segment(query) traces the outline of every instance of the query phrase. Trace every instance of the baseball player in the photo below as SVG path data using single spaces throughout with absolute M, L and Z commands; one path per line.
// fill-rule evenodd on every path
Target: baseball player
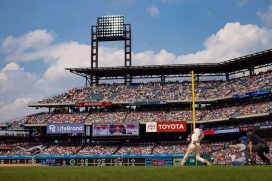
M 233 165 L 242 165 L 244 164 L 246 160 L 244 151 L 245 151 L 247 147 L 248 139 L 246 136 L 243 136 L 239 138 L 239 142 L 238 144 L 230 145 L 229 144 L 229 148 L 233 148 L 233 149 L 237 150 L 242 153 L 242 156 L 240 158 L 236 159 L 233 160 Z
M 198 160 L 203 163 L 205 163 L 210 166 L 212 165 L 209 161 L 201 157 L 200 158 L 200 153 L 201 149 L 200 142 L 204 137 L 204 132 L 202 131 L 206 128 L 205 127 L 204 125 L 200 125 L 199 127 L 194 130 L 191 136 L 191 143 L 189 145 L 185 155 L 182 160 L 180 164 L 182 166 L 183 166 L 191 153 L 195 153 L 196 155 L 196 160 Z

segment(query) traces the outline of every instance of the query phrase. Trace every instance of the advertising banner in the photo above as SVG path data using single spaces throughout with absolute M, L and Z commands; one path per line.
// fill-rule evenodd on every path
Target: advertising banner
M 190 155 L 188 159 L 186 160 L 185 165 L 190 165 L 195 166 L 196 165 L 195 161 L 196 162 L 195 156 L 194 155 Z M 183 158 L 173 158 L 173 166 L 180 166 L 182 159 Z
M 211 130 L 204 130 L 204 135 L 212 135 L 216 133 L 214 133 L 215 131 L 213 129 Z
M 97 136 L 139 136 L 139 123 L 135 123 L 134 122 L 130 123 L 120 123 L 104 124 L 94 123 L 93 125 L 93 129 L 92 134 L 94 137 Z
M 271 92 L 270 90 L 259 90 L 255 92 L 255 95 L 260 95 L 272 93 Z
M 198 160 L 196 165 L 196 159 L 194 154 L 191 154 L 185 163 L 185 165 L 190 166 L 197 166 L 195 165 L 199 166 L 203 165 L 203 163 L 199 161 Z M 180 166 L 181 161 L 183 157 L 183 156 L 180 158 L 173 158 L 173 166 Z M 211 162 L 212 160 L 211 161 L 211 156 L 208 154 L 203 154 L 203 158 L 206 159 Z
M 8 145 L 0 145 L 0 149 L 2 150 L 6 150 L 7 149 L 8 150 L 14 148 L 12 146 Z
M 180 122 L 157 122 L 157 132 L 186 132 L 186 122 L 184 121 Z
M 61 134 L 78 133 L 84 133 L 84 124 L 80 123 L 68 123 L 66 124 L 48 124 L 47 127 L 47 134 Z
M 161 101 L 157 100 L 159 101 L 141 101 L 129 102 L 128 104 L 132 106 L 143 105 L 155 105 L 166 104 L 166 102 L 165 101 Z
M 146 158 L 146 166 L 172 166 L 173 164 L 173 159 L 171 157 L 167 157 L 165 158 Z
M 146 123 L 146 132 L 186 132 L 186 121 L 182 121 L 178 122 L 150 122 Z
M 267 125 L 263 126 L 260 126 L 260 129 L 268 129 L 272 128 L 272 125 Z
M 227 133 L 232 133 L 239 132 L 239 128 L 234 128 L 232 129 L 219 130 L 215 130 L 214 134 L 218 134 Z
M 248 92 L 241 94 L 237 94 L 233 95 L 234 100 L 235 99 L 239 99 L 247 97 L 252 97 L 261 95 L 266 94 L 270 94 L 271 92 L 271 90 L 257 90 L 259 91 Z
M 110 106 L 113 104 L 110 102 L 76 102 L 75 105 L 77 107 L 93 106 L 102 106 L 107 107 L 105 106 Z
M 166 160 L 154 159 L 152 161 L 152 165 L 155 166 L 166 166 Z

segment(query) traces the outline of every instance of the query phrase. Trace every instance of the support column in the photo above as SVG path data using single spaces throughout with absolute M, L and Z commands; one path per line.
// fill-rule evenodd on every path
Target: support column
M 164 85 L 165 83 L 165 75 L 161 75 L 161 85 Z
M 254 75 L 254 67 L 251 67 L 248 69 L 251 77 L 252 76 Z
M 229 72 L 226 72 L 226 81 L 229 81 Z

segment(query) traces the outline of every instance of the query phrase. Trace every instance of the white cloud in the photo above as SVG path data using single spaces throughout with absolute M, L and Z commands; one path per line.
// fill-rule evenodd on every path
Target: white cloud
M 38 50 L 42 50 L 46 48 L 51 44 L 54 39 L 54 35 L 46 30 L 39 29 L 34 31 L 33 31 L 21 36 L 17 37 L 10 36 L 4 39 L 2 43 L 1 44 L 1 51 L 9 56 L 5 57 L 7 61 L 26 61 L 37 60 L 37 59 L 42 57 L 41 53 L 43 52 Z
M 4 67 L 3 71 L 8 71 L 17 70 L 21 69 L 19 65 L 13 62 L 10 63 L 5 66 L 7 67 Z
M 90 46 L 85 44 L 81 44 L 77 42 L 65 42 L 58 44 L 53 44 L 54 36 L 46 30 L 37 30 L 21 36 L 9 38 L 10 40 L 6 39 L 1 43 L 1 47 L 4 47 L 6 57 L 16 55 L 17 58 L 10 62 L 0 70 L 0 120 L 11 118 L 28 114 L 36 110 L 22 105 L 28 100 L 40 99 L 57 94 L 70 88 L 84 85 L 84 78 L 75 75 L 68 72 L 63 68 L 72 67 L 90 67 Z M 203 45 L 203 50 L 191 54 L 183 55 L 176 55 L 164 49 L 158 52 L 147 50 L 143 52 L 133 53 L 133 65 L 154 65 L 185 63 L 198 63 L 217 62 L 234 58 L 255 52 L 271 48 L 272 46 L 272 29 L 261 28 L 253 24 L 242 25 L 237 22 L 235 23 L 228 23 L 221 29 L 206 39 Z M 120 66 L 124 65 L 124 49 L 104 47 L 102 45 L 99 49 L 99 66 Z M 34 61 L 36 60 L 43 60 L 48 66 L 47 70 L 39 77 L 26 71 L 20 66 L 18 62 L 25 61 Z M 37 34 L 33 32 L 42 32 L 41 35 L 48 38 L 37 38 Z M 31 52 L 27 47 L 31 47 Z M 16 110 L 16 115 L 12 113 Z M 15 51 L 15 55 L 11 49 Z
M 153 6 L 149 8 L 147 9 L 149 10 L 147 10 L 150 16 L 156 17 L 159 16 L 160 12 L 160 11 L 157 7 Z
M 270 27 L 272 26 L 272 4 L 271 2 L 266 12 L 262 12 L 260 9 L 257 13 L 257 14 L 260 18 L 262 22 L 266 25 Z
M 5 103 L 9 103 L 13 101 L 17 98 L 19 97 L 23 97 L 33 95 L 33 90 L 34 92 L 33 86 L 37 81 L 38 80 L 36 76 L 32 74 L 26 72 L 16 63 L 12 62 L 8 64 L 1 70 L 0 71 L 0 94 L 1 100 Z M 37 89 L 34 90 L 37 91 Z
M 216 33 L 207 38 L 204 44 L 204 49 L 195 53 L 181 56 L 177 57 L 176 63 L 208 63 L 218 62 L 245 55 L 251 53 L 263 50 L 272 48 L 272 29 L 259 28 L 258 26 L 250 24 L 246 25 L 242 25 L 237 22 L 235 23 L 228 23 L 221 29 Z
M 3 105 L 1 106 L 0 104 L 0 122 L 3 122 L 11 120 L 17 118 L 19 118 L 26 115 L 27 114 L 31 114 L 36 113 L 41 111 L 39 110 L 31 109 L 27 107 L 27 104 L 33 101 L 31 98 L 18 98 L 13 102 L 9 104 Z
M 61 44 L 52 46 L 46 53 L 44 57 L 49 64 L 49 66 L 43 75 L 43 76 L 38 82 L 39 85 L 53 88 L 55 87 L 59 89 L 66 89 L 72 86 L 72 87 L 76 85 L 79 86 L 79 82 L 81 86 L 84 81 L 83 78 L 74 75 L 68 72 L 65 68 L 74 67 L 90 67 L 90 46 L 88 45 L 80 44 L 76 42 L 68 42 Z
M 166 50 L 162 49 L 161 51 L 156 54 L 154 51 L 150 51 L 150 50 L 147 51 L 134 54 L 133 55 L 133 62 L 136 62 L 132 64 L 134 65 L 158 65 L 167 64 L 171 64 L 175 63 L 176 56 L 172 53 L 167 52 Z

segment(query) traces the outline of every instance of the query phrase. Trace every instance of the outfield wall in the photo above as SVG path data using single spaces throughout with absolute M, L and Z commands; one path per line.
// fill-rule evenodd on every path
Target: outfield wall
M 0 156 L 0 165 L 4 165 L 3 166 L 12 164 L 16 165 L 23 164 L 28 164 L 50 166 L 178 166 L 182 157 L 185 155 L 183 154 L 126 154 L 122 155 L 118 154 L 103 154 L 99 155 L 36 155 L 32 156 L 24 155 Z M 195 161 L 195 155 L 190 155 L 185 165 L 196 165 Z M 210 155 L 204 155 L 205 158 L 210 160 Z M 203 165 L 198 162 L 197 165 Z

